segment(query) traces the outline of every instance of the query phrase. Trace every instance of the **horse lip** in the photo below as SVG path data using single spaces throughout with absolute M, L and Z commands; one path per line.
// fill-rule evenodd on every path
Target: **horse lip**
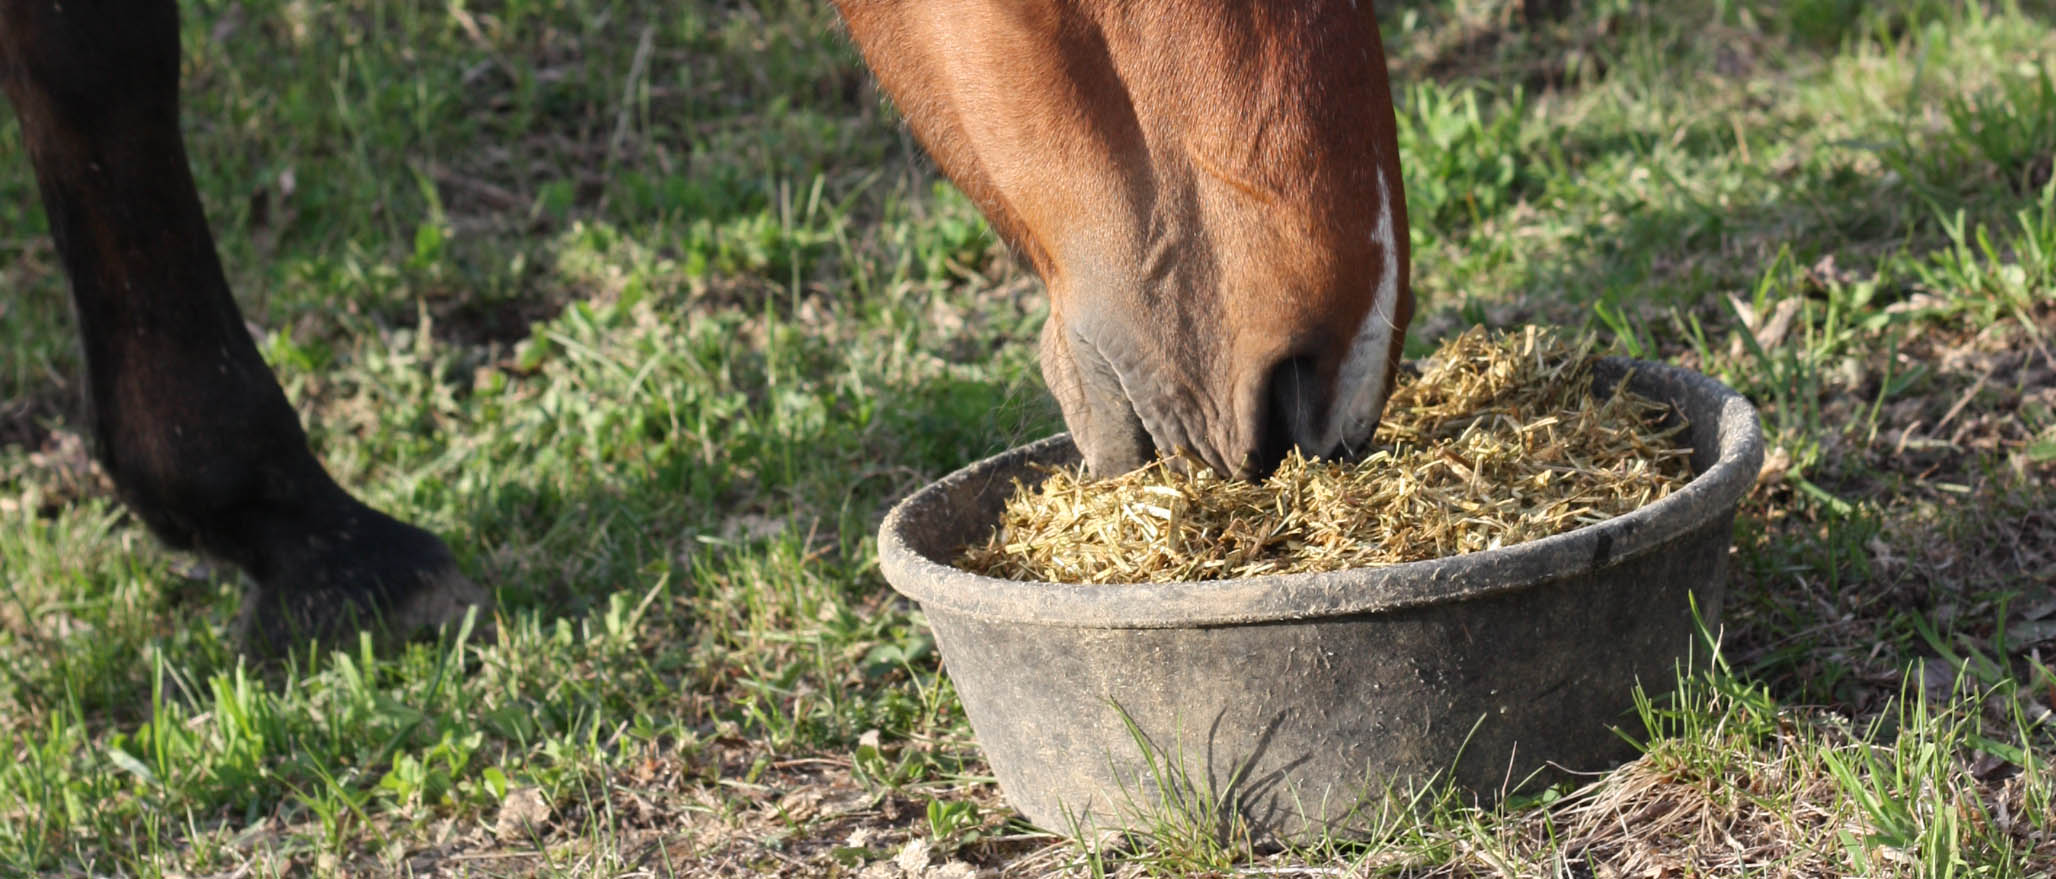
M 1318 457 L 1325 459 L 1350 464 L 1357 464 L 1368 458 L 1376 449 L 1378 445 L 1373 441 L 1378 423 L 1374 422 L 1371 430 L 1360 443 L 1354 446 L 1345 439 Z

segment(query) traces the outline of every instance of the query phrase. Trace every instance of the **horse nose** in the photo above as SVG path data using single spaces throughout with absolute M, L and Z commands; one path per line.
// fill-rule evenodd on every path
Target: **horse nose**
M 1258 423 L 1250 465 L 1252 478 L 1265 478 L 1273 472 L 1289 451 L 1296 447 L 1304 454 L 1321 454 L 1327 450 L 1309 447 L 1316 440 L 1330 402 L 1315 359 L 1310 356 L 1298 355 L 1284 358 L 1272 366 L 1264 382 L 1263 414 Z

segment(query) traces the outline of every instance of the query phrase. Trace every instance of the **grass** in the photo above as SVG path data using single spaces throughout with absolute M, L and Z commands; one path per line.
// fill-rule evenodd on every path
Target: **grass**
M 1720 664 L 1648 685 L 1646 754 L 1614 773 L 1481 812 L 1446 799 L 1394 818 L 1375 840 L 1280 851 L 1165 826 L 1158 836 L 1084 847 L 1018 825 L 990 779 L 919 611 L 894 598 L 878 576 L 870 535 L 889 501 L 960 464 L 1059 427 L 1031 359 L 1043 299 L 961 196 L 940 181 L 875 92 L 824 3 L 390 3 L 186 2 L 186 123 L 197 174 L 235 288 L 325 461 L 369 500 L 446 535 L 466 568 L 498 591 L 503 615 L 492 637 L 385 657 L 354 646 L 267 677 L 240 666 L 224 640 L 240 589 L 232 573 L 160 547 L 116 505 L 78 443 L 79 366 L 64 290 L 11 117 L 0 127 L 0 649 L 0 874 L 254 875 L 935 874 L 1220 875 L 2047 875 L 2056 871 L 2056 591 L 2056 190 L 2050 182 L 2056 14 L 2044 3 L 1585 0 L 1564 21 L 1521 26 L 1502 0 L 1425 0 L 1385 9 L 1424 314 L 1409 345 L 1417 353 L 1471 322 L 1593 327 L 1623 349 L 1699 367 L 1749 394 L 1764 411 L 1772 462 L 1739 518 Z

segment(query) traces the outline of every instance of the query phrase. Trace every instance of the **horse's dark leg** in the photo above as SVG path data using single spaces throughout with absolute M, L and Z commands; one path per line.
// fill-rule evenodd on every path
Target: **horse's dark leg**
M 461 576 L 440 539 L 369 508 L 338 487 L 309 450 L 298 419 L 253 343 L 228 289 L 189 169 L 178 121 L 178 32 L 173 0 L 0 0 L 0 81 L 21 123 L 52 233 L 71 283 L 87 363 L 90 425 L 97 454 L 130 508 L 166 542 L 233 561 L 257 583 L 244 600 L 245 645 L 261 653 L 307 637 L 336 638 L 366 627 L 394 634 L 447 621 L 486 596 Z

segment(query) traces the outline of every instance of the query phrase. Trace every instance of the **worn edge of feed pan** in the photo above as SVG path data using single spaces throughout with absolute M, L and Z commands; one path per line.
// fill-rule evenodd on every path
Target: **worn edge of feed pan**
M 1595 371 L 1595 384 L 1605 391 L 1629 374 L 1638 392 L 1669 384 L 1720 402 L 1714 425 L 1691 423 L 1694 479 L 1668 496 L 1630 513 L 1556 535 L 1502 548 L 1437 559 L 1331 572 L 1271 575 L 1243 579 L 1162 583 L 1080 584 L 1009 580 L 964 571 L 949 563 L 962 544 L 964 506 L 979 506 L 975 536 L 982 537 L 998 519 L 998 503 L 1029 464 L 1073 466 L 1080 457 L 1066 432 L 967 465 L 899 502 L 882 522 L 879 533 L 880 566 L 894 589 L 924 605 L 994 621 L 1111 628 L 1171 628 L 1279 621 L 1366 613 L 1466 600 L 1531 585 L 1541 579 L 1606 567 L 1653 549 L 1715 516 L 1730 514 L 1760 472 L 1763 448 L 1755 411 L 1745 398 L 1710 377 L 1683 368 L 1622 358 L 1604 358 Z M 925 553 L 910 535 L 948 535 L 950 539 L 929 542 Z M 1685 402 L 1662 392 L 1649 395 L 1679 411 Z M 1719 432 L 1710 444 L 1696 441 L 1708 426 Z M 1700 460 L 1708 446 L 1720 452 L 1709 467 Z
M 889 513 L 880 530 L 881 569 L 893 587 L 920 602 L 975 734 L 1010 804 L 1038 826 L 1086 837 L 1111 829 L 1149 830 L 1171 812 L 1228 834 L 1227 820 L 1258 836 L 1307 841 L 1366 833 L 1392 799 L 1447 783 L 1480 801 L 1614 765 L 1630 754 L 1634 686 L 1669 679 L 1694 648 L 1698 622 L 1718 626 L 1734 509 L 1757 477 L 1763 449 L 1755 412 L 1740 395 L 1697 372 L 1612 358 L 1595 368 L 1594 385 L 1605 392 L 1629 375 L 1632 389 L 1687 415 L 1694 479 L 1670 496 L 1633 513 L 1550 538 L 1452 558 L 1340 572 L 1168 584 L 1076 585 L 1007 581 L 949 567 L 963 544 L 986 537 L 1012 489 L 1012 478 L 1034 479 L 1029 463 L 1075 464 L 1076 451 L 1062 434 L 971 465 L 914 494 Z

